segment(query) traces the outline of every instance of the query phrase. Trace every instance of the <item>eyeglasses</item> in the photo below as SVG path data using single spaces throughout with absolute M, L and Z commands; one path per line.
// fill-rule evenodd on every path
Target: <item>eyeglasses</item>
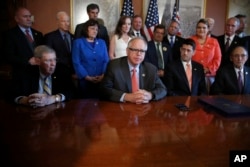
M 147 51 L 145 50 L 132 48 L 129 48 L 129 50 L 131 50 L 133 52 L 141 53 L 145 53 Z

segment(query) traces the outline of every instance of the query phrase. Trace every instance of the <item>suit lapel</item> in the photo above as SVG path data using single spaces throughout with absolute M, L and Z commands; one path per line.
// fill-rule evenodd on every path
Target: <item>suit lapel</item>
M 66 46 L 61 48 L 62 49 L 64 53 L 68 53 L 69 52 L 67 48 L 66 44 L 59 30 L 57 30 L 56 33 L 56 38 L 58 39 L 57 42 L 59 42 L 58 46 L 64 46 L 62 45 Z
M 198 78 L 197 73 L 197 69 L 196 65 L 192 62 L 192 89 L 191 90 L 192 92 L 195 81 L 199 81 L 198 80 L 197 76 Z
M 17 25 L 17 33 L 20 38 L 22 41 L 21 43 L 25 45 L 26 43 L 26 46 L 31 50 L 29 51 L 33 52 L 33 48 L 32 45 L 27 39 L 25 35 L 19 27 Z M 32 34 L 33 36 L 33 33 L 31 30 Z
M 250 83 L 249 78 L 248 76 L 250 71 L 248 70 L 249 69 L 244 67 L 244 81 L 243 94 L 246 93 L 247 95 L 247 86 L 250 84 L 249 81 Z
M 127 86 L 128 91 L 131 92 L 132 92 L 131 77 L 131 73 L 128 65 L 127 58 L 125 58 L 125 57 L 121 59 L 121 64 L 120 73 L 124 75 L 120 75 L 120 76 L 124 76 L 124 78 L 123 78 Z
M 144 83 L 145 85 L 146 82 L 146 77 L 147 79 L 146 74 L 145 70 L 146 70 L 143 65 L 143 63 L 142 63 L 139 68 L 139 88 L 141 89 L 145 87 Z
M 184 79 L 183 80 L 185 84 L 187 89 L 190 90 L 188 81 L 185 70 L 181 61 L 180 59 L 178 62 L 177 68 L 179 72 L 179 74 L 182 76 L 180 77 Z

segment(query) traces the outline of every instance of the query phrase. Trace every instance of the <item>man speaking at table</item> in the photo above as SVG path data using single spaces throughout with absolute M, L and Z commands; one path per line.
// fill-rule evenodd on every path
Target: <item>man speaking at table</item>
M 129 41 L 128 46 L 126 50 L 128 56 L 113 60 L 112 59 L 109 63 L 103 80 L 101 84 L 101 90 L 104 98 L 112 101 L 121 102 L 130 102 L 139 104 L 143 103 L 147 103 L 152 100 L 158 100 L 166 96 L 167 92 L 166 88 L 160 79 L 157 74 L 157 68 L 153 65 L 147 62 L 143 62 L 147 48 L 147 44 L 145 40 L 141 37 L 135 37 Z

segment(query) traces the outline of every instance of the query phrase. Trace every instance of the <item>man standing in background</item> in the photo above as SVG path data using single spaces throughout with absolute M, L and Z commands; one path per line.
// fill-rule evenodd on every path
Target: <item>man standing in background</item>
M 89 19 L 91 19 L 98 20 L 98 16 L 100 9 L 99 11 L 99 6 L 96 4 L 89 4 L 87 7 L 87 13 L 89 17 Z M 98 33 L 97 37 L 103 39 L 105 42 L 108 50 L 109 46 L 109 38 L 108 33 L 106 27 L 100 24 L 99 23 L 98 29 Z M 75 29 L 75 38 L 79 38 L 82 37 L 83 33 L 82 31 L 85 24 L 86 23 L 80 23 L 82 24 L 78 24 Z

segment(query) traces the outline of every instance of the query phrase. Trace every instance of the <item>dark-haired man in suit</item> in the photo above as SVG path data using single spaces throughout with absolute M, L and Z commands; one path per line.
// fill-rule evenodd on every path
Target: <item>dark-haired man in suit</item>
M 143 32 L 142 27 L 143 23 L 142 25 L 143 21 L 141 20 L 143 20 L 141 16 L 139 15 L 134 15 L 132 18 L 132 35 L 135 37 L 140 37 L 140 36 L 144 37 L 145 40 L 147 40 L 147 39 L 144 33 Z
M 235 47 L 230 56 L 230 60 L 232 61 L 232 64 L 228 64 L 227 66 L 222 67 L 218 70 L 216 75 L 215 80 L 211 87 L 211 94 L 216 94 L 214 95 L 221 94 L 231 95 L 234 94 L 250 94 L 250 67 L 244 66 L 244 65 L 248 58 L 248 54 L 246 49 L 245 48 L 241 46 L 236 46 L 238 47 Z
M 166 68 L 168 61 L 169 63 L 169 59 L 171 52 L 170 47 L 167 43 L 163 41 L 163 38 L 165 34 L 165 26 L 163 25 L 156 25 L 154 29 L 153 39 L 152 40 L 148 42 L 148 48 L 145 57 L 145 61 L 151 63 L 157 67 L 158 71 L 157 70 L 158 75 L 162 80 L 163 82 L 164 72 L 164 68 Z
M 181 55 L 180 59 L 174 61 L 170 63 L 167 67 L 165 71 L 165 81 L 169 96 L 178 96 L 203 95 L 207 94 L 207 91 L 205 81 L 205 76 L 204 72 L 203 67 L 202 65 L 194 61 L 192 61 L 192 56 L 194 55 L 196 46 L 194 40 L 192 39 L 185 39 L 182 44 L 180 49 Z
M 8 30 L 6 34 L 4 34 L 4 47 L 5 51 L 4 53 L 6 57 L 7 62 L 12 66 L 13 70 L 13 77 L 16 77 L 22 75 L 22 74 L 27 67 L 31 65 L 36 65 L 35 59 L 33 56 L 33 52 L 35 47 L 42 44 L 43 42 L 43 37 L 42 33 L 32 28 L 31 29 L 32 23 L 32 16 L 29 10 L 23 7 L 21 7 L 16 10 L 15 15 L 15 20 L 17 24 L 18 25 L 13 28 L 9 30 Z
M 152 100 L 158 100 L 166 96 L 167 91 L 164 85 L 157 74 L 157 68 L 152 64 L 147 62 L 143 62 L 147 48 L 147 43 L 144 38 L 140 37 L 135 37 L 130 40 L 128 44 L 126 51 L 128 56 L 117 59 L 110 61 L 103 79 L 101 83 L 101 90 L 104 96 L 104 98 L 112 101 L 121 102 L 143 103 L 147 103 Z
M 178 35 L 180 28 L 180 23 L 176 21 L 172 20 L 167 29 L 167 33 L 163 39 L 163 41 L 170 45 L 171 47 L 171 56 L 169 58 L 170 63 L 172 61 L 180 58 L 180 48 L 182 43 L 184 39 L 182 37 L 178 36 Z

